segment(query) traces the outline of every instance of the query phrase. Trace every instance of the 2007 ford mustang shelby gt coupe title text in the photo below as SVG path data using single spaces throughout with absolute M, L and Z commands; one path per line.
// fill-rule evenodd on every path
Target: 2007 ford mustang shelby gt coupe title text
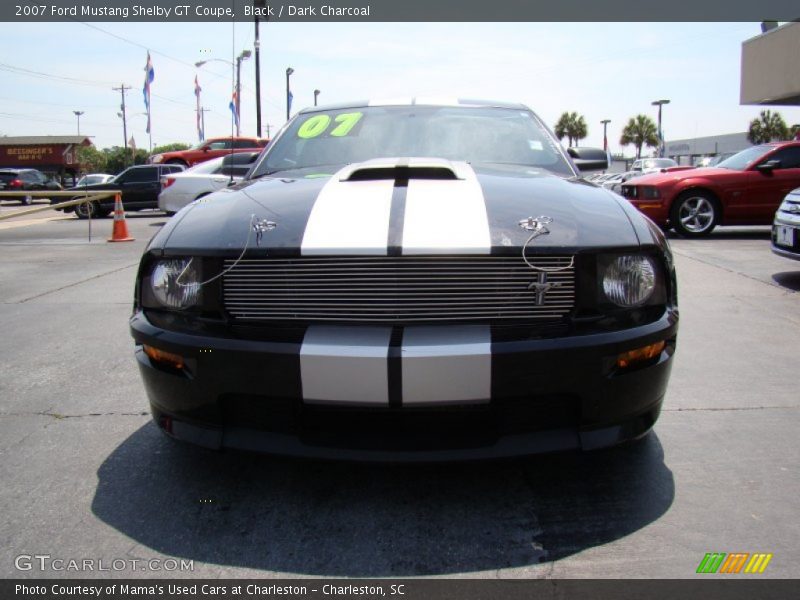
M 573 152 L 574 162 L 535 114 L 520 104 L 418 101 L 359 103 L 301 111 L 283 128 L 241 184 L 185 206 L 150 242 L 139 267 L 131 326 L 139 365 L 157 425 L 172 436 L 212 448 L 237 448 L 292 455 L 390 460 L 481 458 L 607 446 L 644 435 L 656 421 L 664 398 L 676 342 L 678 317 L 675 274 L 669 248 L 660 230 L 622 198 L 579 178 L 578 166 L 605 166 L 605 154 L 590 158 L 584 148 Z

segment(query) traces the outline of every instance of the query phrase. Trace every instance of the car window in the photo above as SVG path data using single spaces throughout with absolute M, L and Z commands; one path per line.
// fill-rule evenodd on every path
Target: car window
M 766 153 L 772 150 L 774 146 L 764 145 L 759 145 L 740 151 L 729 158 L 718 163 L 716 166 L 720 168 L 724 168 L 736 170 L 742 170 L 761 156 Z
M 163 171 L 161 172 L 166 173 L 173 173 L 185 171 L 182 165 L 166 165 L 162 167 Z
M 574 176 L 574 172 L 560 149 L 560 145 L 533 113 L 527 110 L 490 107 L 413 105 L 409 106 L 368 106 L 349 109 L 317 111 L 301 115 L 294 120 L 276 141 L 272 141 L 254 176 L 284 170 L 325 167 L 325 173 L 332 167 L 385 157 L 430 157 L 488 165 L 507 165 L 541 168 L 566 176 Z
M 244 149 L 257 147 L 254 140 L 235 140 L 233 143 L 233 148 L 238 149 Z
M 139 168 L 137 169 L 132 169 L 126 173 L 125 183 L 151 182 L 158 180 L 158 173 L 156 168 Z
M 790 169 L 800 168 L 800 146 L 794 146 L 790 147 L 786 147 L 779 150 L 768 158 L 767 160 L 779 160 L 781 164 L 778 168 L 783 169 Z
M 230 142 L 226 141 L 217 141 L 209 144 L 209 150 L 222 150 L 230 148 Z

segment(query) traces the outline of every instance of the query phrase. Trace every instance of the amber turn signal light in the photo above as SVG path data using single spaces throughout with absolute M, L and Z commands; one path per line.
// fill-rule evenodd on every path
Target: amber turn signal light
M 176 354 L 170 353 L 147 345 L 143 345 L 143 349 L 145 353 L 152 361 L 164 364 L 178 370 L 183 369 L 184 365 L 183 357 Z
M 665 341 L 661 341 L 656 343 L 639 348 L 620 354 L 617 359 L 617 367 L 621 369 L 628 368 L 637 363 L 655 358 L 665 349 Z

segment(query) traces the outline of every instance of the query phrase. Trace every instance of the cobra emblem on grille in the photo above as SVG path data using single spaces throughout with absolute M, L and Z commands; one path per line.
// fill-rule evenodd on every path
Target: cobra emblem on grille
M 533 282 L 528 285 L 528 290 L 534 291 L 535 295 L 535 305 L 540 306 L 544 305 L 546 295 L 549 290 L 561 286 L 561 282 L 551 282 L 547 281 L 547 272 L 539 272 L 537 281 Z

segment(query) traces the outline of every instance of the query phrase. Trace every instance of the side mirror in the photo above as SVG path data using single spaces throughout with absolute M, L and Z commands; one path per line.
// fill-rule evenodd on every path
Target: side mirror
M 781 161 L 773 159 L 774 160 L 769 160 L 756 166 L 756 170 L 764 174 L 773 172 L 773 170 L 781 167 Z
M 572 158 L 575 165 L 582 173 L 590 171 L 605 170 L 609 168 L 610 161 L 608 153 L 602 149 L 581 147 L 574 147 L 567 150 L 568 155 Z

